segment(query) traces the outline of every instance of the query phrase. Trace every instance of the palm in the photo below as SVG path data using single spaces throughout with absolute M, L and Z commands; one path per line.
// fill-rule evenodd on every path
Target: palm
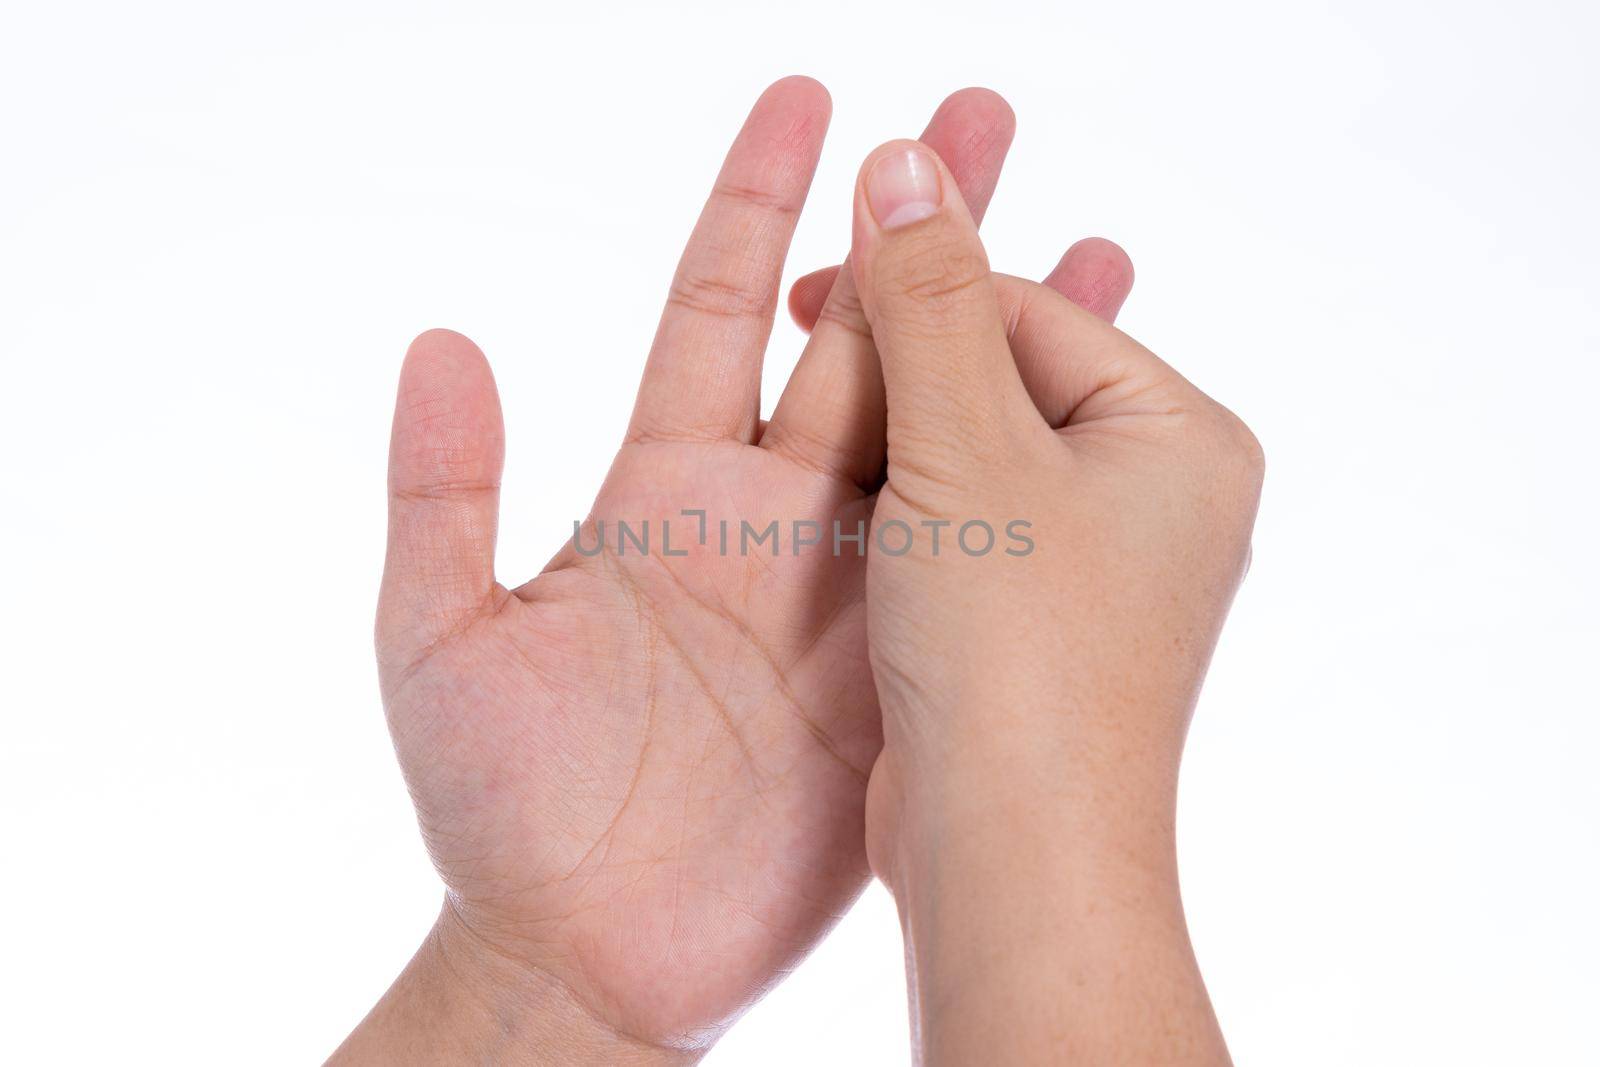
M 498 946 L 558 975 L 591 1005 L 616 1006 L 619 1025 L 642 1034 L 678 1034 L 709 1027 L 738 1010 L 811 944 L 859 890 L 867 872 L 860 838 L 866 774 L 881 743 L 872 682 L 865 660 L 862 560 L 848 553 L 718 554 L 714 517 L 707 548 L 694 545 L 692 519 L 674 524 L 675 544 L 688 544 L 690 556 L 578 555 L 568 546 L 547 571 L 424 658 L 390 692 L 389 706 L 430 852 L 468 920 Z M 698 502 L 737 527 L 743 517 L 759 528 L 775 517 L 854 525 L 867 511 L 860 491 L 760 448 L 724 442 L 634 444 L 621 450 L 595 508 L 596 516 L 672 516 L 662 502 Z

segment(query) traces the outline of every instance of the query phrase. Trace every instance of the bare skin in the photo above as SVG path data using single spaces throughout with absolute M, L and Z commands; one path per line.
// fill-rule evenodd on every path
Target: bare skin
M 926 1064 L 1019 1063 L 1224 1064 L 1229 1059 L 1188 940 L 1177 882 L 1173 826 L 1179 762 L 1190 714 L 1232 595 L 1245 570 L 1263 469 L 1260 447 L 1244 424 L 1133 340 L 1042 286 L 992 275 L 974 224 L 948 172 L 926 148 L 902 140 L 869 156 L 857 185 L 852 269 L 884 370 L 888 416 L 888 480 L 877 501 L 876 527 L 949 522 L 945 552 L 872 553 L 868 568 L 868 639 L 885 735 L 871 776 L 865 831 L 873 869 L 895 893 L 904 925 L 919 1061 Z M 957 542 L 961 525 L 981 518 L 997 528 L 1024 519 L 1032 550 L 969 555 Z M 985 544 L 981 528 L 971 528 L 970 545 Z
M 627 434 L 592 510 L 596 520 L 668 520 L 684 557 L 583 557 L 568 547 L 536 579 L 512 588 L 495 580 L 493 559 L 504 429 L 488 362 L 465 337 L 435 330 L 414 342 L 402 371 L 391 449 L 389 548 L 376 626 L 381 684 L 392 733 L 428 849 L 448 889 L 438 926 L 393 988 L 334 1056 L 333 1062 L 674 1062 L 692 1060 L 806 953 L 856 897 L 869 874 L 862 834 L 868 779 L 882 743 L 876 688 L 867 661 L 866 560 L 822 554 L 724 557 L 695 542 L 685 506 L 736 521 L 866 519 L 884 470 L 883 378 L 850 273 L 839 274 L 770 427 L 759 422 L 760 360 L 777 302 L 782 262 L 821 147 L 830 105 L 820 85 L 795 77 L 766 91 L 735 142 L 675 277 Z M 1009 109 L 992 94 L 969 90 L 946 101 L 923 139 L 949 162 L 952 184 L 979 214 L 991 193 L 1012 131 Z M 1101 241 L 1094 255 L 1061 265 L 1049 281 L 1061 293 L 1126 292 L 1132 273 L 1115 247 Z

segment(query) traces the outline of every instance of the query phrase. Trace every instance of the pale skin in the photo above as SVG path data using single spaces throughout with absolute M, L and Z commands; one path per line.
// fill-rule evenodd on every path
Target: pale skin
M 921 138 L 939 193 L 926 217 L 888 231 L 876 224 L 861 187 L 850 264 L 797 282 L 789 309 L 812 334 L 768 425 L 759 420 L 760 361 L 777 303 L 784 256 L 820 150 L 830 103 L 816 82 L 791 77 L 763 93 L 733 146 L 675 276 L 626 435 L 591 516 L 675 520 L 674 539 L 693 530 L 680 508 L 706 508 L 714 518 L 834 523 L 975 507 L 1033 509 L 1040 552 L 1023 568 L 819 553 L 721 557 L 684 536 L 685 557 L 559 554 L 537 578 L 515 587 L 496 581 L 493 559 L 504 428 L 487 361 L 465 337 L 435 330 L 414 342 L 402 370 L 391 452 L 390 538 L 376 631 L 385 708 L 426 843 L 448 891 L 437 925 L 404 973 L 334 1056 L 334 1063 L 690 1063 L 822 937 L 875 871 L 894 892 L 906 925 L 919 1057 L 930 1063 L 974 1062 L 975 1050 L 1015 1048 L 1010 1062 L 1056 1062 L 1059 1051 L 1149 1048 L 1148 1063 L 1177 1048 L 1199 1063 L 1225 1058 L 1183 930 L 1170 861 L 1171 789 L 1188 711 L 1248 541 L 1247 476 L 1231 497 L 1192 470 L 1248 432 L 1108 323 L 1132 285 L 1131 265 L 1109 241 L 1079 242 L 1043 284 L 990 275 L 973 227 L 992 193 L 1013 127 L 1008 107 L 975 89 L 947 99 Z M 928 623 L 973 609 L 1040 630 L 1009 646 L 954 649 Z M 1182 512 L 1186 491 L 1231 510 L 1227 538 Z M 974 725 L 998 714 L 1008 731 L 966 751 Z M 963 283 L 951 293 L 928 277 L 924 253 Z M 945 392 L 906 370 L 925 349 Z M 1043 932 L 1057 939 L 1050 968 L 1027 960 Z M 981 470 L 982 494 L 933 493 Z M 963 453 L 940 439 L 1018 445 Z M 985 998 L 1010 1006 L 1005 1034 Z M 1104 573 L 1077 573 L 1090 548 Z M 1172 1043 L 1151 1045 L 1150 1019 Z M 1105 433 L 1074 429 L 1103 417 Z

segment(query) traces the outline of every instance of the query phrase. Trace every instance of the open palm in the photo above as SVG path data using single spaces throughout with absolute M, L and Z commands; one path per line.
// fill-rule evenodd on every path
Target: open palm
M 597 1020 L 649 1044 L 690 1045 L 709 1039 L 791 967 L 849 905 L 868 877 L 861 832 L 867 776 L 882 741 L 865 640 L 864 563 L 853 544 L 792 552 L 794 522 L 853 532 L 868 518 L 883 463 L 883 383 L 847 271 L 839 277 L 770 427 L 759 422 L 760 367 L 788 244 L 822 145 L 829 100 L 814 81 L 779 81 L 762 96 L 733 146 L 680 265 L 645 373 L 629 433 L 596 500 L 585 543 L 603 533 L 606 549 L 591 557 L 566 546 L 539 577 L 513 590 L 496 582 L 492 565 L 504 429 L 485 358 L 463 336 L 434 330 L 414 343 L 403 368 L 392 446 L 389 550 L 378 620 L 379 664 L 388 717 L 430 853 L 447 885 L 454 917 L 497 952 L 559 980 Z M 1010 111 L 989 93 L 952 96 L 923 137 L 948 161 L 975 213 L 986 203 L 1010 137 Z M 651 526 L 651 552 L 618 554 L 617 520 Z M 783 543 L 740 552 L 740 521 L 760 530 L 776 519 Z M 1059 288 L 1103 286 L 1104 264 L 1089 263 L 1054 280 Z M 659 541 L 670 522 L 672 555 Z

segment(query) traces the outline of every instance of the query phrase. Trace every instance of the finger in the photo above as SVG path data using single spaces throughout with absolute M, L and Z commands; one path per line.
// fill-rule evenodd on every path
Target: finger
M 1103 238 L 1088 237 L 1072 245 L 1043 282 L 1085 309 L 1108 321 L 1114 322 L 1133 285 L 1134 273 L 1132 261 L 1121 247 Z M 813 329 L 840 268 L 828 267 L 803 276 L 792 284 L 788 300 L 790 315 L 798 326 L 808 332 Z M 949 155 L 941 154 L 960 185 L 961 171 L 951 163 Z M 982 212 L 974 206 L 974 213 L 981 223 Z M 973 206 L 972 198 L 967 197 L 969 207 Z M 920 139 L 928 143 L 927 135 Z
M 1020 378 L 1038 411 L 1051 426 L 1059 428 L 1112 412 L 1165 411 L 1194 389 L 1175 370 L 1117 328 L 1047 285 L 998 273 L 994 277 L 996 295 L 1009 346 Z
M 401 371 L 390 449 L 388 549 L 380 595 L 378 632 L 381 661 L 408 661 L 446 636 L 458 632 L 495 603 L 494 555 L 504 438 L 500 406 L 492 374 L 484 356 L 469 339 L 447 330 L 432 330 L 420 336 L 410 346 Z
M 1091 384 L 1085 377 L 1086 365 L 1067 362 L 1065 345 L 1050 343 L 1052 322 L 1063 317 L 1032 296 L 1041 283 L 996 273 L 996 288 L 1008 334 L 1019 336 L 1028 344 L 1012 346 L 1019 373 L 1038 410 L 1052 426 L 1061 427 Z M 1117 244 L 1101 238 L 1085 238 L 1069 248 L 1042 284 L 1106 323 L 1114 322 L 1132 287 L 1135 273 L 1130 258 Z M 866 457 L 844 473 L 872 489 L 868 482 L 881 472 L 883 444 L 882 381 L 876 367 L 876 352 L 871 352 L 879 408 L 876 417 L 864 417 L 852 423 L 844 416 L 839 421 L 875 429 L 875 444 L 846 445 L 849 436 L 836 429 L 821 440 L 790 440 L 786 446 L 807 449 L 815 461 L 844 452 L 847 458 Z M 778 438 L 762 437 L 763 444 L 777 443 Z M 832 275 L 833 268 L 812 276 Z M 870 333 L 862 342 L 870 348 Z
M 823 339 L 833 352 L 853 345 L 865 361 L 856 391 L 840 387 L 837 379 L 822 378 L 805 405 L 806 413 L 793 423 L 783 423 L 777 435 L 761 437 L 762 443 L 812 465 L 838 466 L 837 472 L 871 490 L 883 470 L 884 424 L 882 409 L 882 381 L 870 335 L 841 328 L 837 339 L 828 336 L 829 324 L 823 324 Z M 1132 262 L 1119 246 L 1101 238 L 1086 238 L 1071 247 L 1044 281 L 1045 285 L 1106 322 L 1113 322 L 1131 290 L 1134 276 Z M 1036 397 L 1041 414 L 1058 420 L 1064 403 L 1057 398 L 1053 377 L 1060 370 L 1050 363 L 1035 367 L 1018 358 L 1018 368 L 1030 393 Z M 827 365 L 809 345 L 796 377 Z M 999 274 L 1002 295 L 1016 295 L 1016 286 L 1037 284 Z M 781 415 L 796 410 L 789 398 L 801 395 L 793 380 L 778 408 Z M 843 403 L 851 395 L 861 400 L 853 411 Z M 831 268 L 807 278 L 834 277 Z M 847 279 L 846 294 L 854 298 L 854 284 Z M 808 279 L 802 278 L 791 294 L 796 293 Z M 808 424 L 812 432 L 800 432 Z
M 800 463 L 842 477 L 868 490 L 875 487 L 882 474 L 885 450 L 884 395 L 878 356 L 856 295 L 854 279 L 848 271 L 838 274 L 820 319 L 780 399 L 761 444 Z M 988 90 L 967 89 L 953 95 L 937 110 L 922 140 L 950 164 L 948 170 L 974 218 L 980 218 L 994 190 L 1015 127 L 1014 116 L 1003 99 Z
M 1134 277 L 1133 264 L 1125 251 L 1113 242 L 1100 238 L 1083 238 L 1070 247 L 1044 281 L 1044 285 L 1057 291 L 1069 300 L 1107 322 L 1114 322 L 1133 285 Z
M 957 91 L 940 104 L 919 140 L 934 150 L 946 164 L 975 219 L 981 222 L 999 179 L 1015 130 L 1015 115 L 1002 97 L 988 89 L 972 88 Z M 812 331 L 841 268 L 832 265 L 801 277 L 791 288 L 788 300 L 790 315 L 803 331 Z
M 856 188 L 851 262 L 854 281 L 880 357 L 885 384 L 889 475 L 892 483 L 898 470 L 952 473 L 994 457 L 1014 435 L 1019 416 L 1036 417 L 1011 355 L 989 265 L 974 222 L 937 157 L 916 142 L 900 141 L 881 146 L 864 164 Z
M 831 108 L 826 90 L 810 78 L 790 77 L 773 84 L 758 100 L 731 148 L 679 264 L 643 376 L 629 431 L 629 439 L 730 438 L 753 440 L 758 417 L 761 361 L 773 319 L 784 260 L 818 160 Z
M 788 297 L 788 311 L 793 322 L 803 331 L 809 333 L 815 328 L 827 298 L 842 270 L 842 266 L 836 265 L 823 268 L 805 275 L 795 281 L 791 286 Z

